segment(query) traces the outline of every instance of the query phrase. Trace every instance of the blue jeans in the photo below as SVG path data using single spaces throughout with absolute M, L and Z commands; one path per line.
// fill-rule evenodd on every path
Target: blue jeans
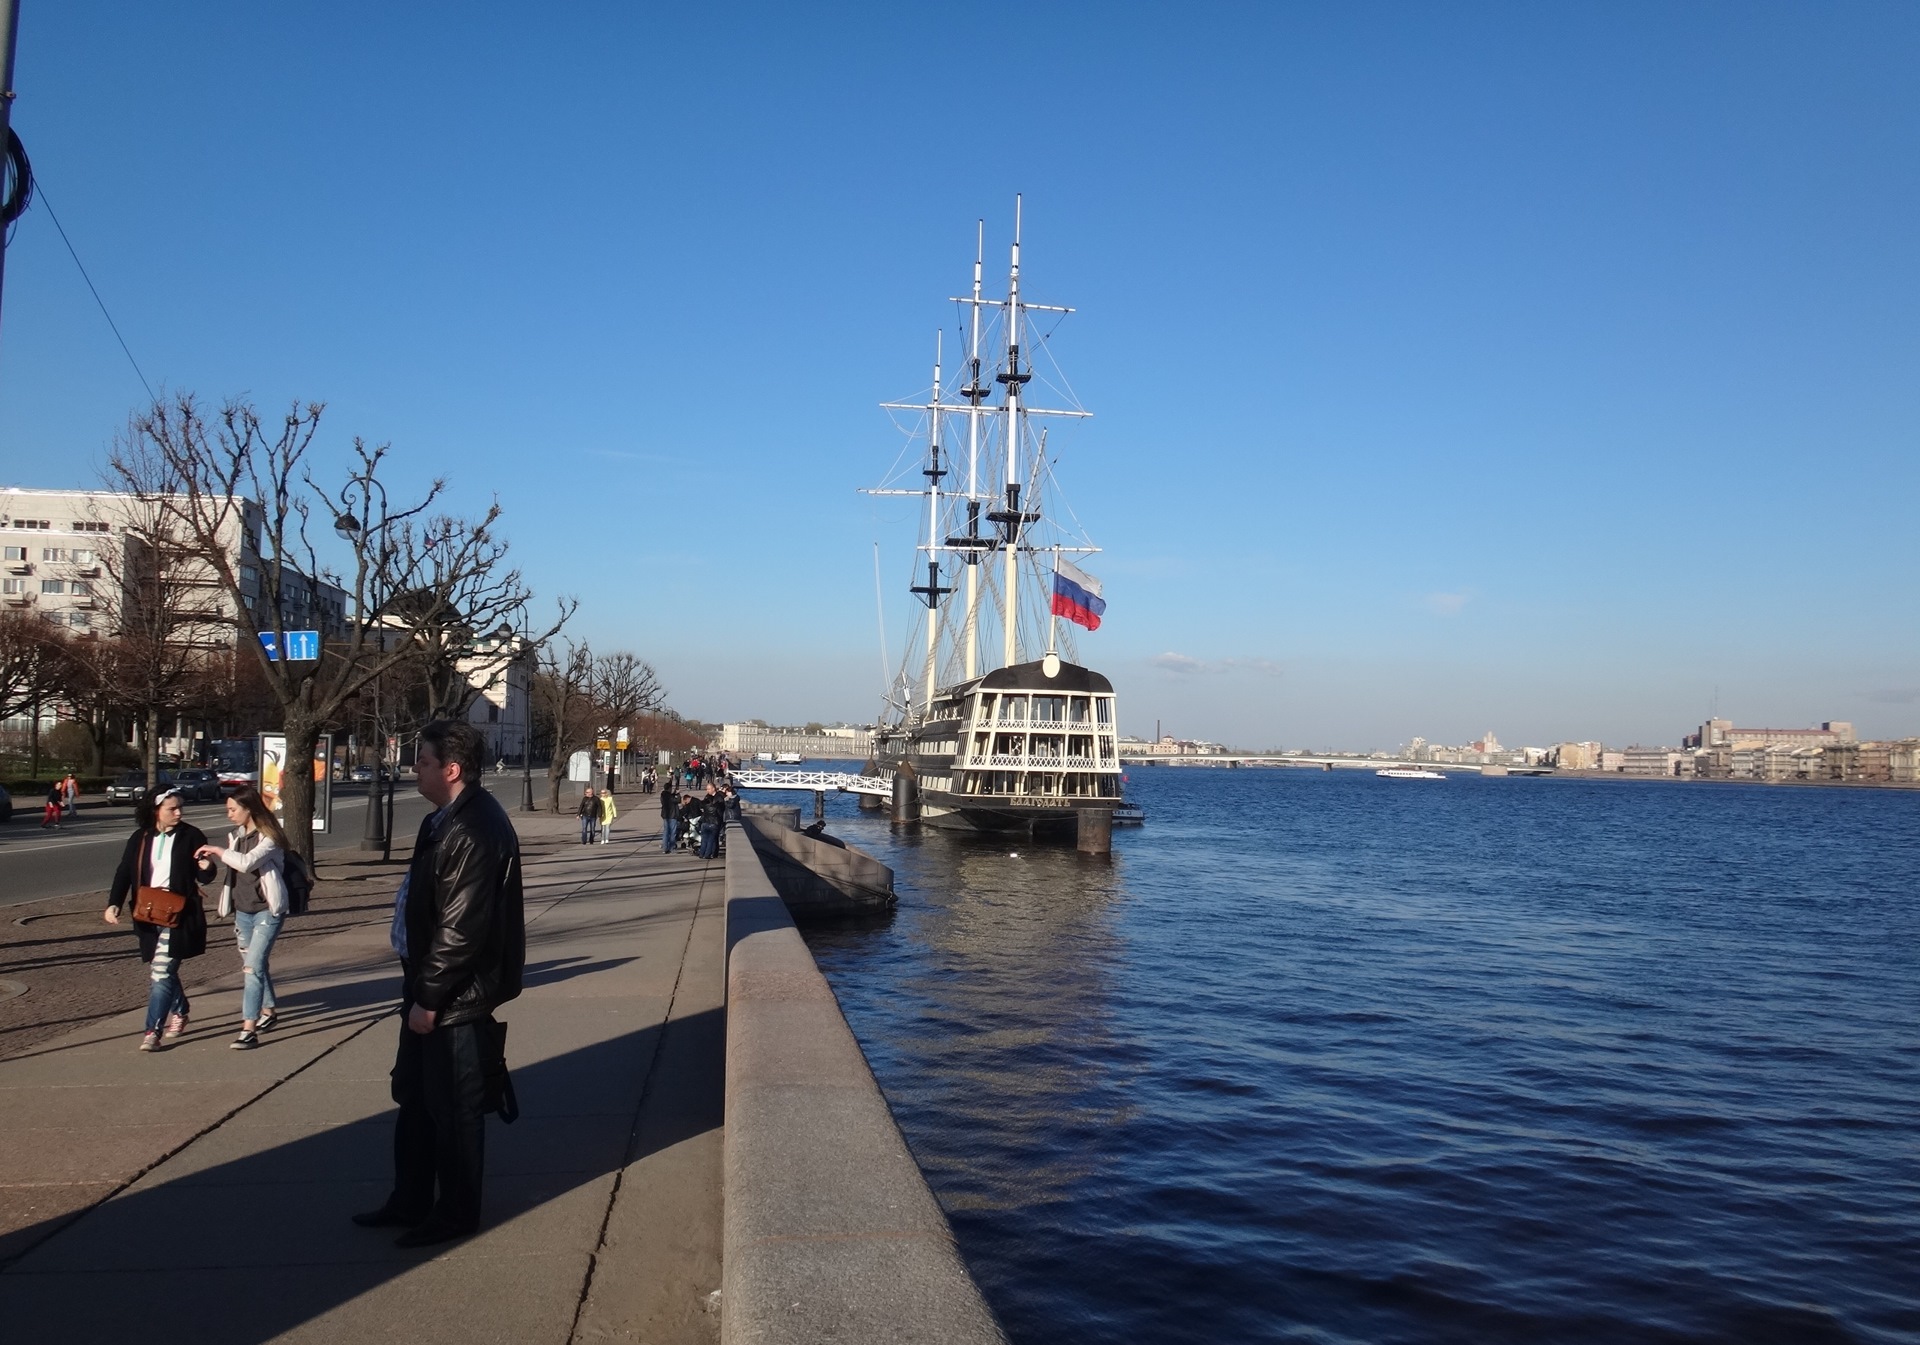
M 703 821 L 700 826 L 698 854 L 700 858 L 709 859 L 717 857 L 719 830 L 718 824 L 708 821 Z
M 150 991 L 145 1031 L 152 1032 L 161 1030 L 169 1013 L 178 1013 L 184 1016 L 189 1012 L 189 1003 L 179 976 L 179 960 L 170 955 L 171 929 L 163 929 L 159 935 L 159 944 L 150 966 Z
M 253 913 L 236 910 L 233 915 L 237 945 L 243 961 L 244 981 L 242 1019 L 247 1022 L 257 1022 L 263 1008 L 273 1009 L 275 1001 L 269 966 L 271 948 L 279 932 L 283 918 L 268 911 Z
M 663 847 L 663 853 L 671 854 L 676 847 L 679 833 L 679 819 L 663 819 L 663 829 L 662 833 Z
M 597 819 L 590 816 L 582 816 L 580 820 L 580 839 L 582 844 L 592 843 L 596 837 L 597 827 Z

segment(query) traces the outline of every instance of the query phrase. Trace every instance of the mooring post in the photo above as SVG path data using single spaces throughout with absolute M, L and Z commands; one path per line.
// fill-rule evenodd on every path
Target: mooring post
M 826 797 L 824 790 L 815 790 L 814 795 L 814 822 L 823 823 L 825 819 Z
M 1082 808 L 1077 810 L 1077 828 L 1076 847 L 1079 853 L 1098 856 L 1109 856 L 1111 851 L 1112 810 L 1105 808 Z
M 894 775 L 893 784 L 891 823 L 896 826 L 917 824 L 920 817 L 920 801 L 915 777 L 902 770 Z

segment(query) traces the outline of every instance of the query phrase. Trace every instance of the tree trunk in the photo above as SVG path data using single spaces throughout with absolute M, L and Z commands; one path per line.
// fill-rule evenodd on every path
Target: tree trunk
M 33 701 L 30 712 L 30 776 L 37 779 L 39 773 L 40 755 L 40 702 L 37 694 Z
M 315 854 L 312 828 L 315 793 L 314 770 L 314 753 L 321 729 L 317 721 L 290 712 L 285 724 L 286 758 L 282 764 L 281 787 L 281 822 L 292 848 L 311 862 Z
M 548 811 L 554 813 L 559 812 L 560 804 L 561 782 L 566 769 L 566 758 L 560 753 L 556 751 L 547 768 L 548 782 Z

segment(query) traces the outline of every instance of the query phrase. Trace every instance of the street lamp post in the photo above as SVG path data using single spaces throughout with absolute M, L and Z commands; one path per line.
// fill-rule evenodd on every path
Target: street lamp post
M 531 765 L 531 737 L 533 706 L 533 683 L 535 675 L 534 655 L 528 642 L 523 639 L 522 647 L 524 687 L 521 752 L 523 772 L 523 791 L 522 810 L 529 813 L 535 810 Z

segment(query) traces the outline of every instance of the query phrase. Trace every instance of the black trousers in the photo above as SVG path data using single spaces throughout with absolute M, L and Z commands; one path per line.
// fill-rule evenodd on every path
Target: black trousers
M 396 1209 L 465 1229 L 477 1227 L 480 1216 L 484 1159 L 484 1091 L 482 1021 L 437 1028 L 422 1036 L 407 1029 L 403 1013 L 392 1082 L 392 1097 L 400 1108 L 394 1136 L 395 1183 L 390 1203 Z

